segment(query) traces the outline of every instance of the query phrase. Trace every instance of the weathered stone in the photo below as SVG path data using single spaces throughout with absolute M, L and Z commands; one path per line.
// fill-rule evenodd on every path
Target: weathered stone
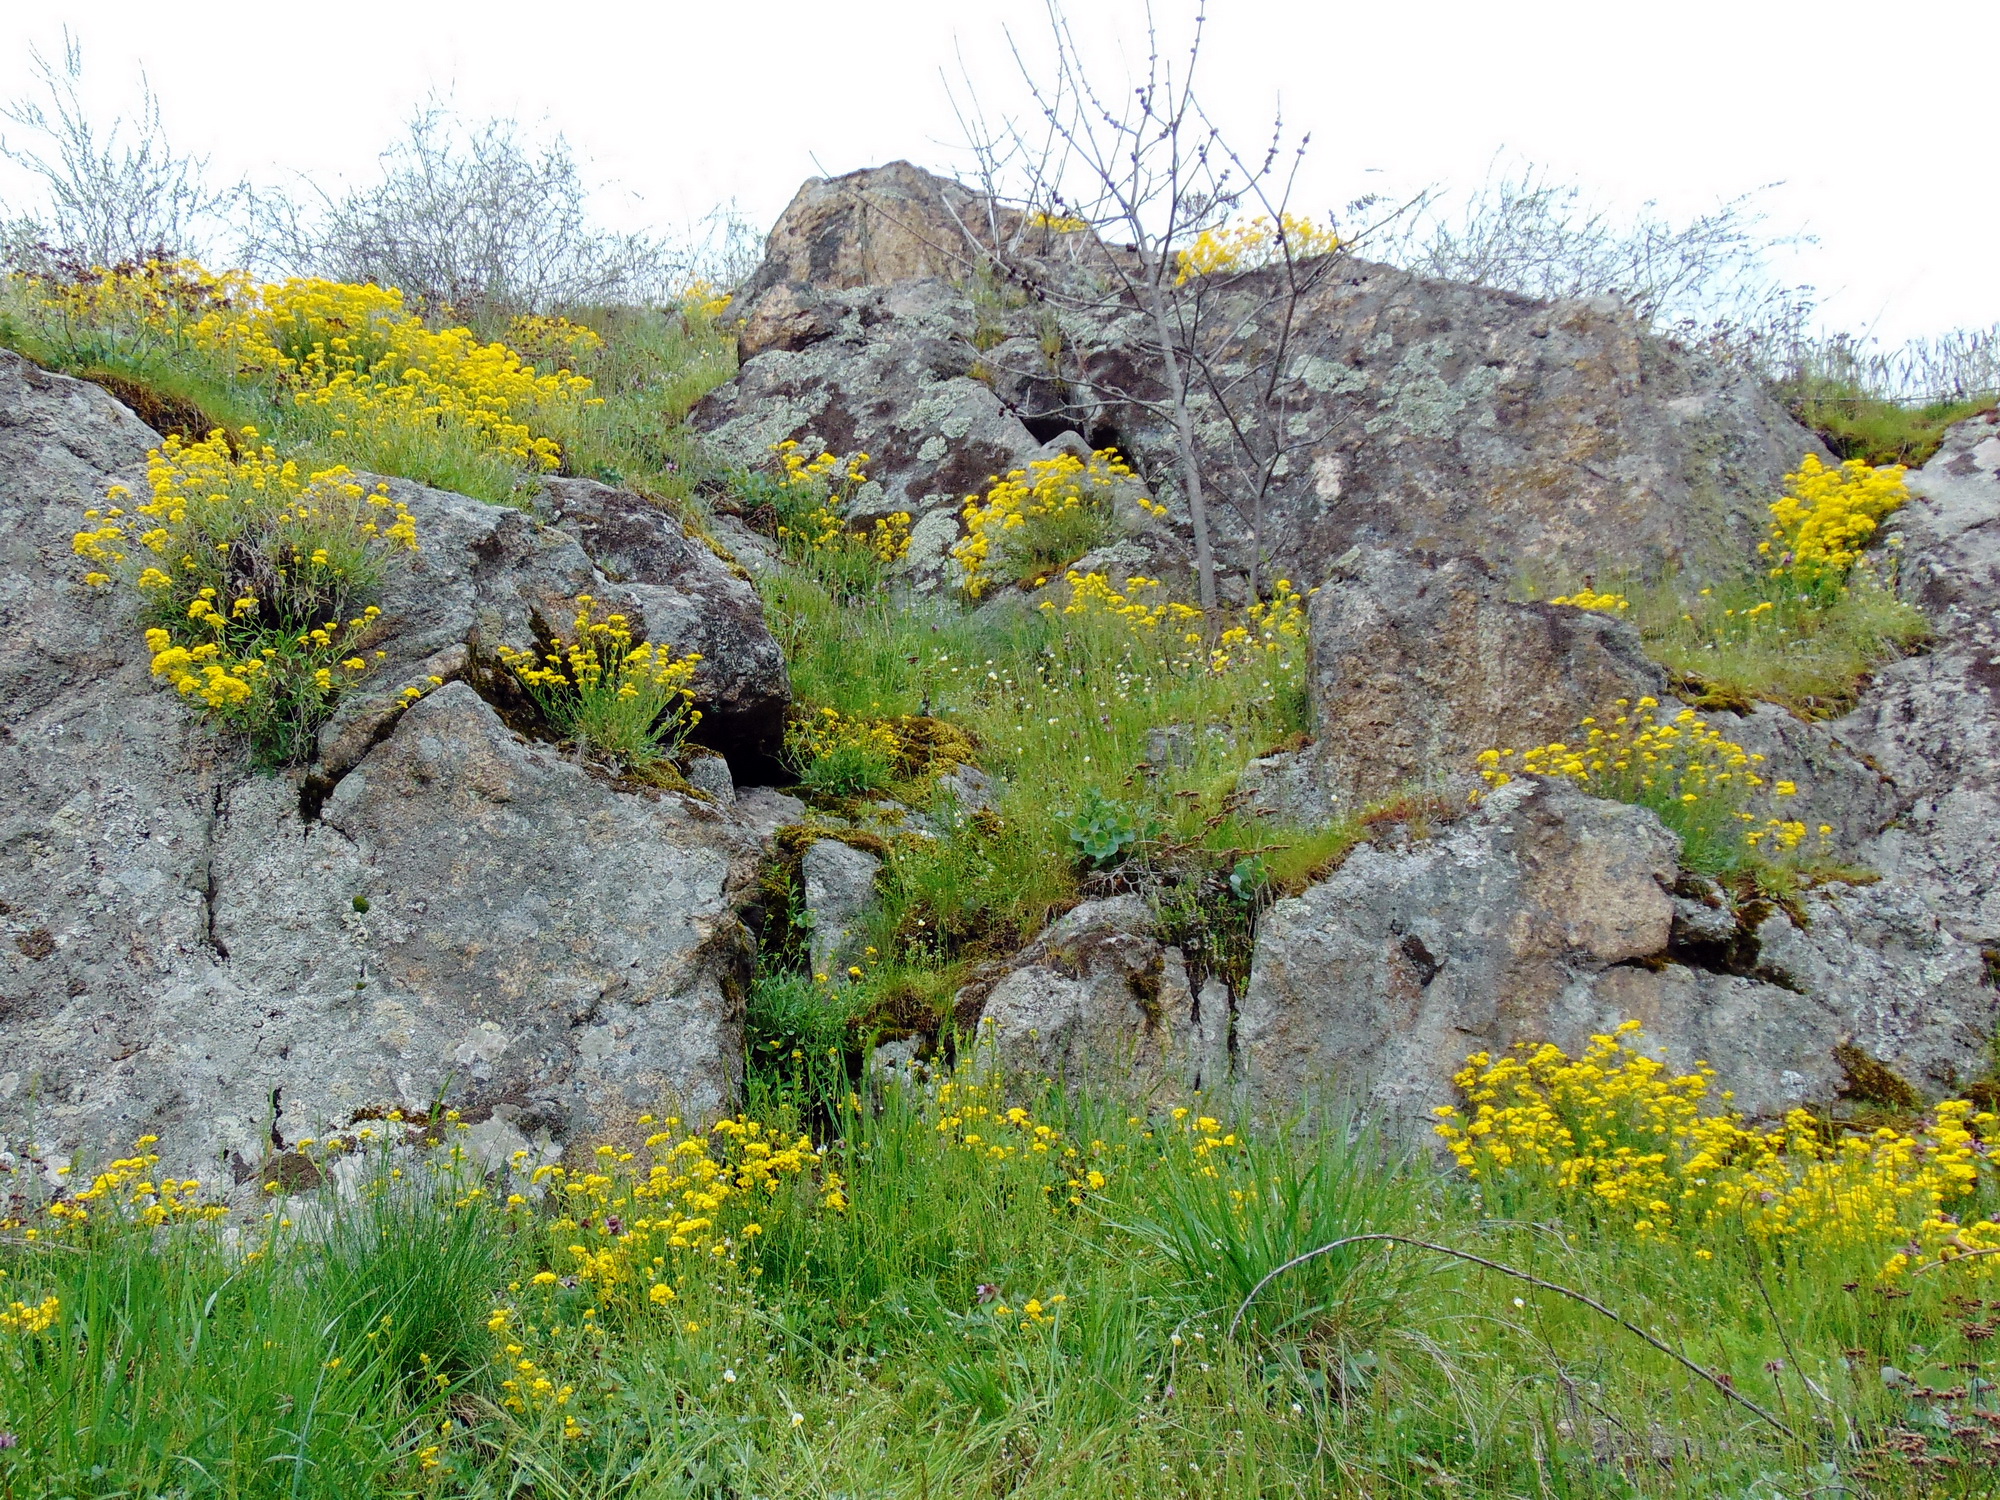
M 1181 953 L 1156 941 L 1151 911 L 1140 897 L 1125 895 L 1086 903 L 1067 913 L 1012 959 L 985 997 L 980 1016 L 981 1035 L 1008 1073 L 1079 1082 L 1090 1080 L 1146 1085 L 1186 1069 L 1189 1055 L 1201 1056 L 1199 1019 Z
M 991 387 L 971 377 L 975 317 L 969 298 L 946 282 L 933 280 L 819 295 L 833 331 L 800 349 L 773 348 L 746 362 L 736 379 L 706 396 L 689 418 L 722 461 L 751 470 L 771 467 L 773 446 L 789 438 L 814 451 L 867 452 L 870 478 L 850 508 L 853 518 L 945 511 L 955 516 L 966 495 L 985 492 L 992 478 L 1041 455 L 1043 443 L 1003 406 Z
M 1321 283 L 1304 315 L 1319 341 L 1287 395 L 1289 416 L 1318 434 L 1312 450 L 1280 465 L 1264 525 L 1264 576 L 1317 581 L 1351 545 L 1475 553 L 1507 571 L 1523 566 L 1566 584 L 1602 567 L 1732 574 L 1766 525 L 1765 506 L 1803 453 L 1826 453 L 1747 372 L 1678 348 L 1610 299 L 1549 303 L 1346 259 Z M 1035 442 L 1066 432 L 1089 446 L 1117 444 L 1172 514 L 1176 548 L 1147 533 L 1150 572 L 1183 572 L 1189 519 L 1176 477 L 1174 430 L 1159 410 L 1112 393 L 1158 394 L 1159 365 L 1139 311 L 1083 292 L 1079 278 L 1103 273 L 1102 255 L 1050 244 L 1023 258 L 1017 224 L 1005 232 L 1023 280 L 997 279 L 974 302 L 964 229 L 997 221 L 968 190 L 901 164 L 806 186 L 773 231 L 765 262 L 737 302 L 746 324 L 743 372 L 696 411 L 695 425 L 718 436 L 737 462 L 766 463 L 769 444 L 787 438 L 870 454 L 888 507 L 931 512 L 1026 458 Z M 1211 497 L 1211 524 L 1225 574 L 1248 567 L 1253 518 L 1225 483 Z M 1196 399 L 1196 450 L 1206 473 L 1228 474 L 1233 447 L 1221 413 Z M 1249 316 L 1263 280 L 1253 273 L 1217 290 L 1224 323 Z
M 803 184 L 767 238 L 762 264 L 736 295 L 730 314 L 745 319 L 744 359 L 801 331 L 791 320 L 812 317 L 808 291 L 883 286 L 904 280 L 960 276 L 970 269 L 967 230 L 975 230 L 982 210 L 972 193 L 959 184 L 901 161 L 828 179 L 813 178 Z
M 845 969 L 858 956 L 860 920 L 874 903 L 876 879 L 882 868 L 881 857 L 832 838 L 819 838 L 807 848 L 802 858 L 801 871 L 805 889 L 805 906 L 811 922 L 810 951 L 814 972 L 832 974 Z
M 342 1126 L 366 1106 L 421 1110 L 442 1099 L 504 1139 L 561 1144 L 624 1134 L 637 1113 L 673 1101 L 693 1118 L 727 1107 L 740 1069 L 740 992 L 748 952 L 733 907 L 753 881 L 761 841 L 799 805 L 759 792 L 726 811 L 692 796 L 618 789 L 555 749 L 521 740 L 465 680 L 452 680 L 407 710 L 383 704 L 425 673 L 473 680 L 493 642 L 527 643 L 536 624 L 587 590 L 649 622 L 655 610 L 711 628 L 716 683 L 770 681 L 775 655 L 734 667 L 731 642 L 763 633 L 754 616 L 709 620 L 713 576 L 698 556 L 682 570 L 634 559 L 635 583 L 613 583 L 570 534 L 515 511 L 401 484 L 424 545 L 386 591 L 380 644 L 390 659 L 329 726 L 312 775 L 252 775 L 238 750 L 151 681 L 127 596 L 83 587 L 69 541 L 81 514 L 157 440 L 103 392 L 0 354 L 0 779 L 0 920 L 13 940 L 0 950 L 0 1136 L 64 1157 L 120 1149 L 141 1132 L 159 1133 L 170 1162 L 210 1175 L 218 1158 L 250 1175 L 281 1145 Z M 694 601 L 668 599 L 678 575 Z
M 1308 683 L 1315 714 L 1314 779 L 1333 813 L 1351 812 L 1408 786 L 1469 777 L 1479 750 L 1529 747 L 1573 737 L 1582 718 L 1603 711 L 1617 699 L 1664 692 L 1664 674 L 1643 655 L 1635 630 L 1607 614 L 1568 606 L 1511 602 L 1503 581 L 1474 556 L 1438 558 L 1367 550 L 1323 586 L 1310 608 Z
M 494 653 L 501 644 L 521 650 L 572 633 L 578 595 L 591 594 L 608 611 L 627 613 L 644 638 L 678 653 L 701 653 L 694 687 L 703 718 L 695 737 L 735 759 L 745 776 L 766 778 L 782 739 L 782 721 L 791 694 L 781 652 L 767 629 L 755 590 L 705 547 L 688 539 L 671 515 L 638 497 L 587 482 L 569 481 L 554 489 L 550 511 L 562 524 L 546 525 L 526 513 L 394 479 L 388 489 L 415 518 L 421 545 L 385 581 L 379 625 L 387 658 L 346 696 L 321 732 L 315 774 L 337 781 L 393 723 L 403 704 L 403 689 L 436 675 L 451 681 L 468 675 L 503 703 L 523 701 Z M 609 566 L 600 569 L 587 548 L 601 546 Z
M 1647 1044 L 1681 1068 L 1709 1060 L 1741 1109 L 1764 1116 L 1805 1101 L 1831 1102 L 1843 1079 L 1833 1048 L 1853 1042 L 1934 1092 L 1981 1071 L 2000 996 L 1981 982 L 1981 958 L 1906 894 L 1878 887 L 1828 887 L 1803 899 L 1804 928 L 1769 908 L 1751 911 L 1752 929 L 1736 942 L 1741 916 L 1672 895 L 1678 844 L 1649 811 L 1591 798 L 1562 782 L 1529 778 L 1492 792 L 1476 812 L 1431 840 L 1390 854 L 1363 845 L 1328 879 L 1269 909 L 1260 926 L 1252 976 L 1235 1022 L 1236 1059 L 1255 1100 L 1282 1109 L 1321 1089 L 1366 1101 L 1399 1131 L 1420 1136 L 1431 1109 L 1452 1100 L 1451 1077 L 1468 1053 L 1548 1040 L 1575 1052 L 1628 1019 L 1643 1023 Z M 1726 952 L 1732 972 L 1680 963 L 1677 954 Z
M 1928 651 L 1892 665 L 1880 673 L 1856 709 L 1831 727 L 1835 734 L 1888 777 L 1906 804 L 1898 820 L 1862 852 L 1863 859 L 1891 879 L 1919 889 L 1951 930 L 1971 942 L 2000 946 L 2000 413 L 1988 413 L 1955 426 L 1935 457 L 1909 481 L 1914 497 L 1892 520 L 1906 539 L 1902 562 L 1904 590 L 1931 618 L 1936 638 Z

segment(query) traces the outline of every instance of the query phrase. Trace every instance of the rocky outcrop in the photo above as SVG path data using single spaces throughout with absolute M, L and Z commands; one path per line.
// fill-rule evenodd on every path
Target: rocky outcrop
M 1369 550 L 1339 564 L 1311 604 L 1307 683 L 1315 719 L 1310 771 L 1331 815 L 1352 812 L 1413 785 L 1468 777 L 1481 748 L 1527 748 L 1573 737 L 1582 718 L 1602 712 L 1617 699 L 1664 694 L 1666 677 L 1643 653 L 1636 630 L 1609 615 L 1572 606 L 1510 602 L 1505 581 L 1479 559 Z
M 1767 1116 L 1797 1103 L 1831 1101 L 1845 1082 L 1835 1047 L 1856 1045 L 1923 1089 L 1937 1093 L 1981 1072 L 2000 1007 L 1977 950 L 1953 937 L 1921 903 L 1888 887 L 1825 887 L 1799 903 L 1800 922 L 1763 903 L 1739 912 L 1675 901 L 1678 843 L 1647 810 L 1588 797 L 1562 782 L 1521 779 L 1488 796 L 1476 813 L 1428 841 L 1392 851 L 1362 846 L 1328 879 L 1269 909 L 1260 926 L 1254 968 L 1234 1025 L 1237 1065 L 1253 1096 L 1267 1107 L 1285 1107 L 1319 1089 L 1361 1098 L 1406 1133 L 1419 1133 L 1430 1109 L 1452 1099 L 1451 1076 L 1468 1053 L 1546 1040 L 1573 1050 L 1631 1018 L 1676 1067 L 1711 1061 L 1740 1109 Z
M 393 479 L 388 488 L 415 516 L 423 546 L 387 582 L 381 602 L 384 662 L 346 697 L 321 733 L 314 776 L 334 782 L 394 723 L 406 684 L 468 676 L 506 708 L 514 698 L 510 679 L 493 671 L 497 646 L 523 648 L 571 633 L 577 595 L 588 594 L 630 618 L 646 640 L 703 656 L 694 686 L 703 719 L 695 737 L 729 757 L 743 778 L 763 780 L 780 746 L 790 690 L 781 651 L 766 627 L 755 589 L 662 509 L 636 496 L 587 481 L 549 480 L 540 501 L 542 517 Z
M 809 179 L 800 188 L 767 239 L 763 262 L 735 295 L 733 311 L 741 320 L 739 347 L 744 360 L 771 348 L 799 348 L 832 330 L 814 292 L 889 285 L 913 279 L 962 278 L 970 268 L 969 236 L 987 228 L 983 202 L 962 186 L 902 161 L 829 179 Z
M 1883 670 L 1853 712 L 1831 726 L 1834 732 L 1888 778 L 1903 801 L 1901 815 L 1862 855 L 1893 880 L 1923 892 L 1952 932 L 2000 953 L 2000 411 L 1959 423 L 1930 462 L 1909 480 L 1914 497 L 1891 521 L 1904 537 L 1902 588 L 1930 617 L 1936 637 L 1928 650 Z
M 1825 450 L 1776 406 L 1753 377 L 1676 348 L 1611 301 L 1547 303 L 1347 259 L 1323 281 L 1304 317 L 1322 344 L 1300 368 L 1290 414 L 1320 436 L 1311 450 L 1283 468 L 1266 522 L 1267 572 L 1315 582 L 1352 545 L 1475 553 L 1505 571 L 1529 565 L 1547 577 L 1580 577 L 1594 567 L 1734 569 L 1766 525 L 1763 508 L 1803 453 Z M 1174 477 L 1173 434 L 1154 412 L 1104 391 L 1144 392 L 1158 381 L 1137 312 L 1064 293 L 1101 269 L 1099 256 L 1009 254 L 1018 276 L 971 270 L 960 225 L 988 222 L 984 207 L 961 187 L 900 164 L 805 187 L 770 236 L 766 261 L 735 304 L 746 325 L 741 375 L 697 407 L 693 420 L 737 464 L 762 465 L 778 440 L 870 454 L 880 491 L 867 506 L 937 516 L 932 530 L 951 529 L 962 497 L 1063 430 L 1122 448 L 1173 515 L 1144 571 L 1184 567 L 1187 517 Z M 1225 570 L 1247 566 L 1252 520 L 1223 486 L 1212 515 Z M 1197 441 L 1206 472 L 1228 473 L 1228 435 L 1215 410 L 1197 409 Z M 1225 298 L 1256 298 L 1255 275 L 1235 279 Z
M 728 1107 L 737 1082 L 746 942 L 734 912 L 771 830 L 799 807 L 751 787 L 731 803 L 614 782 L 554 747 L 523 739 L 488 699 L 493 644 L 526 644 L 585 590 L 627 609 L 656 638 L 703 650 L 715 715 L 753 722 L 783 709 L 783 669 L 751 597 L 719 561 L 615 496 L 558 485 L 550 505 L 559 522 L 401 484 L 424 546 L 386 592 L 379 644 L 390 659 L 325 730 L 317 763 L 290 775 L 251 774 L 239 752 L 152 683 L 126 599 L 81 585 L 69 543 L 81 510 L 139 463 L 156 438 L 100 389 L 0 357 L 0 824 L 0 1137 L 59 1158 L 121 1148 L 142 1131 L 160 1135 L 170 1160 L 211 1176 L 219 1159 L 251 1181 L 270 1154 L 376 1108 L 460 1107 L 491 1146 L 545 1151 L 625 1132 L 638 1113 L 672 1103 L 695 1117 Z M 448 682 L 406 710 L 390 701 L 431 673 Z

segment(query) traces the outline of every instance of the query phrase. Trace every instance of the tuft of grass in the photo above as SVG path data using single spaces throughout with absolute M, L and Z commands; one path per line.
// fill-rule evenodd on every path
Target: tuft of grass
M 1992 395 L 1910 402 L 1892 398 L 1851 379 L 1814 374 L 1780 385 L 1779 395 L 1799 423 L 1816 432 L 1838 459 L 1858 459 L 1873 465 L 1899 464 L 1912 468 L 1920 467 L 1936 453 L 1949 427 L 1994 406 Z
M 1831 604 L 1770 591 L 1760 579 L 1740 579 L 1689 594 L 1675 579 L 1628 586 L 1632 617 L 1649 655 L 1678 676 L 1698 706 L 1742 709 L 1753 699 L 1776 703 L 1807 719 L 1834 718 L 1852 708 L 1873 672 L 1922 645 L 1930 630 L 1921 612 L 1859 569 L 1850 583 Z

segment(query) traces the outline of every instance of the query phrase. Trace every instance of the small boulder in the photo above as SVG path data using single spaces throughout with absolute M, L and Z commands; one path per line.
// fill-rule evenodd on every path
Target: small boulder
M 884 863 L 878 855 L 826 836 L 809 844 L 802 857 L 801 866 L 806 908 L 811 924 L 810 954 L 814 972 L 832 975 L 847 968 L 859 954 L 859 921 L 875 903 L 876 881 Z
M 1135 894 L 1084 903 L 1059 919 L 1012 959 L 985 995 L 979 1021 L 981 1036 L 1006 1072 L 1076 1082 L 1094 1080 L 1149 1087 L 1174 1077 L 1198 1087 L 1221 1085 L 1227 1076 L 1215 1070 L 1227 1053 L 1227 995 L 1219 984 L 1194 993 L 1181 952 L 1156 940 L 1150 907 Z

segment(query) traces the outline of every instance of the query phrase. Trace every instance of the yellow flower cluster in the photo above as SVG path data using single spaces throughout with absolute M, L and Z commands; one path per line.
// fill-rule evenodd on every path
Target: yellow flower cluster
M 595 330 L 560 316 L 540 314 L 524 314 L 513 319 L 508 329 L 508 341 L 515 350 L 542 363 L 571 370 L 605 349 L 605 340 Z
M 1332 227 L 1302 216 L 1286 213 L 1281 216 L 1279 229 L 1268 216 L 1260 215 L 1237 224 L 1201 231 L 1185 250 L 1178 253 L 1177 285 L 1183 285 L 1193 277 L 1247 270 L 1279 263 L 1287 250 L 1294 261 L 1337 251 L 1342 242 Z
M 1037 606 L 1043 612 L 1084 619 L 1115 621 L 1134 631 L 1153 632 L 1163 623 L 1178 627 L 1191 625 L 1203 618 L 1200 608 L 1161 598 L 1162 580 L 1136 575 L 1126 577 L 1123 592 L 1114 589 L 1106 575 L 1095 572 L 1080 574 L 1072 570 L 1065 575 L 1069 598 L 1059 604 L 1055 598 L 1045 596 Z M 1198 634 L 1188 639 L 1200 640 Z
M 651 643 L 636 644 L 629 618 L 618 612 L 600 613 L 600 602 L 588 594 L 579 596 L 570 636 L 543 653 L 500 645 L 495 653 L 563 737 L 576 738 L 632 767 L 645 766 L 675 753 L 703 715 L 693 705 L 693 682 L 702 659 L 699 652 L 678 656 Z
M 684 315 L 700 319 L 712 320 L 721 316 L 729 307 L 733 296 L 727 290 L 718 288 L 706 279 L 696 279 L 681 291 L 679 298 Z
M 248 447 L 258 434 L 246 428 L 240 454 L 220 432 L 190 445 L 174 435 L 148 456 L 148 499 L 128 511 L 120 502 L 133 498 L 122 486 L 112 486 L 104 506 L 84 512 L 87 527 L 73 537 L 73 552 L 92 566 L 84 581 L 98 587 L 119 579 L 138 593 L 152 673 L 210 714 L 250 733 L 267 759 L 291 759 L 337 695 L 342 684 L 367 671 L 371 663 L 360 648 L 381 612 L 368 598 L 395 556 L 418 548 L 414 518 L 383 484 L 368 492 L 342 467 L 305 475 L 269 447 Z
M 1654 808 L 1684 838 L 1727 836 L 1751 851 L 1766 846 L 1795 851 L 1809 834 L 1803 821 L 1755 812 L 1747 804 L 1795 797 L 1798 788 L 1793 780 L 1770 781 L 1760 772 L 1766 758 L 1726 738 L 1692 709 L 1680 709 L 1669 721 L 1658 718 L 1659 701 L 1647 695 L 1636 700 L 1619 699 L 1608 722 L 1591 715 L 1580 722 L 1583 739 L 1577 744 L 1559 741 L 1517 752 L 1511 748 L 1487 748 L 1475 758 L 1483 781 L 1489 789 L 1507 785 L 1518 774 L 1567 778 L 1596 795 Z M 1830 826 L 1821 825 L 1821 838 L 1831 834 Z
M 809 559 L 814 555 L 841 554 L 861 547 L 878 563 L 887 565 L 902 560 L 908 553 L 913 521 L 909 513 L 900 511 L 876 520 L 867 532 L 859 536 L 851 532 L 842 512 L 865 482 L 870 455 L 859 451 L 842 458 L 824 450 L 809 458 L 794 439 L 772 445 L 782 468 L 781 484 L 796 497 L 784 506 L 776 535 L 796 559 Z
M 1303 640 L 1307 630 L 1307 596 L 1299 594 L 1288 579 L 1277 579 L 1272 600 L 1252 605 L 1245 613 L 1245 623 L 1225 628 L 1208 647 L 1198 626 L 1205 616 L 1199 608 L 1161 597 L 1162 580 L 1135 575 L 1126 578 L 1121 592 L 1104 574 L 1070 571 L 1064 576 L 1067 598 L 1045 597 L 1037 605 L 1042 612 L 1085 622 L 1104 622 L 1131 636 L 1142 639 L 1157 636 L 1163 624 L 1178 635 L 1180 646 L 1186 648 L 1171 665 L 1223 675 L 1238 668 L 1267 665 L 1273 657 L 1291 651 Z
M 787 751 L 797 765 L 806 766 L 838 752 L 862 753 L 893 769 L 905 762 L 906 745 L 891 721 L 844 715 L 832 707 L 824 707 L 815 714 L 797 719 L 787 727 Z
M 1039 210 L 1030 214 L 1027 221 L 1030 227 L 1045 229 L 1061 234 L 1072 234 L 1082 232 L 1090 227 L 1088 221 L 1067 213 Z
M 1210 653 L 1210 669 L 1217 674 L 1291 650 L 1304 639 L 1307 629 L 1307 596 L 1299 594 L 1288 579 L 1280 578 L 1274 584 L 1271 600 L 1252 604 L 1246 612 L 1246 624 L 1231 627 L 1220 632 Z
M 951 555 L 957 561 L 965 591 L 971 598 L 981 597 L 990 586 L 996 550 L 1007 548 L 1012 532 L 1060 528 L 1065 522 L 1108 524 L 1115 490 L 1134 473 L 1113 448 L 1095 451 L 1086 462 L 1071 452 L 1033 461 L 1025 468 L 990 478 L 986 496 L 968 495 L 962 512 L 968 534 L 953 546 Z
M 1680 1076 L 1625 1043 L 1640 1027 L 1628 1021 L 1574 1059 L 1555 1046 L 1522 1044 L 1503 1057 L 1475 1052 L 1454 1079 L 1471 1113 L 1442 1105 L 1437 1130 L 1462 1169 L 1496 1193 L 1528 1183 L 1574 1197 L 1640 1236 L 1679 1237 L 1694 1244 L 1741 1228 L 1762 1241 L 1796 1246 L 1799 1252 L 1908 1244 L 1883 1265 L 1883 1275 L 1895 1275 L 1920 1262 L 2000 1245 L 2000 1222 L 1960 1223 L 1950 1211 L 1994 1172 L 2000 1119 L 1961 1100 L 1942 1103 L 1925 1129 L 1910 1135 L 1889 1128 L 1832 1138 L 1811 1114 L 1795 1109 L 1776 1130 L 1754 1130 L 1738 1115 L 1707 1110 L 1714 1074 L 1704 1063 Z
M 1758 550 L 1772 560 L 1771 577 L 1792 579 L 1807 590 L 1843 583 L 1883 519 L 1909 499 L 1902 465 L 1874 467 L 1855 459 L 1830 469 L 1808 453 L 1797 471 L 1787 476 L 1787 495 L 1771 505 L 1772 525 L 1770 536 Z
M 51 1295 L 31 1304 L 15 1300 L 0 1309 L 0 1332 L 16 1333 L 26 1336 L 34 1336 L 48 1332 L 55 1324 L 61 1312 L 60 1297 Z
M 1047 1168 L 1041 1192 L 1053 1202 L 1080 1208 L 1090 1195 L 1102 1192 L 1109 1184 L 1103 1141 L 1093 1141 L 1080 1148 L 1052 1126 L 1035 1120 L 1025 1108 L 1006 1105 L 1002 1083 L 967 1067 L 941 1082 L 924 1104 L 924 1116 L 941 1144 L 989 1165 L 1018 1161 Z
M 304 277 L 265 285 L 241 270 L 215 275 L 185 261 L 103 271 L 80 282 L 52 287 L 43 295 L 51 310 L 67 318 L 101 324 L 134 323 L 165 343 L 221 362 L 236 378 L 267 381 L 299 408 L 320 413 L 330 437 L 393 445 L 411 435 L 446 430 L 531 469 L 548 472 L 560 466 L 561 453 L 544 420 L 590 400 L 591 381 L 561 367 L 541 374 L 504 343 L 483 343 L 466 327 L 430 330 L 394 290 Z
M 1615 614 L 1629 609 L 1630 601 L 1625 595 L 1596 591 L 1588 584 L 1572 594 L 1553 598 L 1547 602 L 1556 605 L 1562 605 Z

